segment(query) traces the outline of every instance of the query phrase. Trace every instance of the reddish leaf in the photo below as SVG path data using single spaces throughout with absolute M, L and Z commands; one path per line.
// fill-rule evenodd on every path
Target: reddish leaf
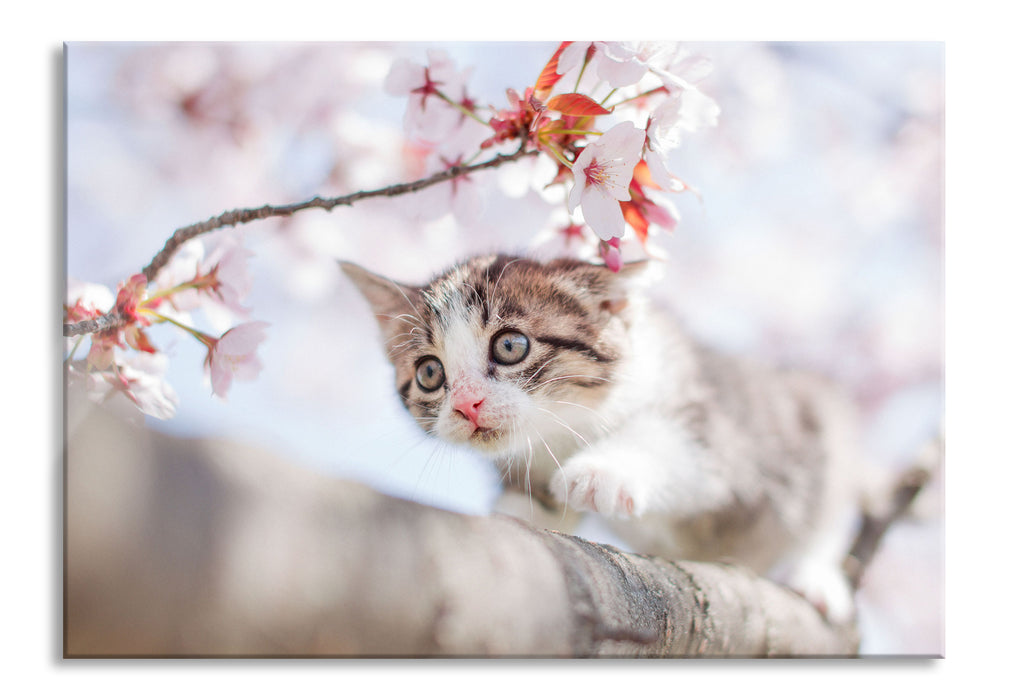
M 643 212 L 641 207 L 638 203 L 631 201 L 621 201 L 620 205 L 624 219 L 632 228 L 643 245 L 647 242 L 649 223 Z
M 609 114 L 612 110 L 603 107 L 589 97 L 578 93 L 568 93 L 561 95 L 555 96 L 548 101 L 547 108 L 561 113 L 566 115 L 583 116 L 589 116 Z
M 654 182 L 649 169 L 645 160 L 641 159 L 635 167 L 633 173 L 633 180 L 643 186 L 655 189 L 662 189 Z
M 534 88 L 535 95 L 541 99 L 545 99 L 549 94 L 554 84 L 556 84 L 561 77 L 556 71 L 560 54 L 573 42 L 562 42 L 546 65 L 538 78 Z
M 538 131 L 543 135 L 549 135 L 558 131 L 562 131 L 570 129 L 570 125 L 562 119 L 558 119 L 556 120 L 552 120 L 540 127 Z

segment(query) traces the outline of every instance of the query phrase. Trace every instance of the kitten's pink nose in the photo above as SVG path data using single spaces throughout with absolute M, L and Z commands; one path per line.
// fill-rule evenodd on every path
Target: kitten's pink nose
M 479 427 L 479 411 L 480 407 L 484 402 L 484 397 L 470 392 L 459 392 L 453 399 L 452 405 L 454 410 L 459 413 L 472 423 L 474 426 Z

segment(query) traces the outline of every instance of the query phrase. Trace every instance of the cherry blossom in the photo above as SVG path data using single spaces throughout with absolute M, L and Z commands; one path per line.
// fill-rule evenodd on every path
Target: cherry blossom
M 494 144 L 521 137 L 525 135 L 535 142 L 540 127 L 546 122 L 546 106 L 535 96 L 533 88 L 527 88 L 522 98 L 514 89 L 510 88 L 505 92 L 511 108 L 499 110 L 489 121 L 489 125 L 494 131 L 494 135 L 486 140 L 481 144 L 481 148 L 488 148 Z
M 558 58 L 557 73 L 566 74 L 585 61 L 595 59 L 598 77 L 606 81 L 614 88 L 629 86 L 639 81 L 647 71 L 647 66 L 641 61 L 631 45 L 624 42 L 572 42 Z
M 78 338 L 69 349 L 66 365 L 70 379 L 84 381 L 89 397 L 103 402 L 120 395 L 148 415 L 166 419 L 174 414 L 178 398 L 161 377 L 167 360 L 150 341 L 144 329 L 154 323 L 170 323 L 204 343 L 209 349 L 206 364 L 215 393 L 224 397 L 233 378 L 246 379 L 258 375 L 259 365 L 254 349 L 263 338 L 262 323 L 243 324 L 216 338 L 193 328 L 184 314 L 168 315 L 169 309 L 202 307 L 212 317 L 214 308 L 244 314 L 248 312 L 240 303 L 251 287 L 246 260 L 252 254 L 243 248 L 237 237 L 229 235 L 223 237 L 215 249 L 203 261 L 203 246 L 198 244 L 184 246 L 179 260 L 171 263 L 155 276 L 155 285 L 149 285 L 145 274 L 135 274 L 119 285 L 114 300 L 106 287 L 76 283 L 69 287 L 65 316 L 70 323 L 96 318 L 112 311 L 122 320 L 118 326 L 91 334 L 90 347 L 84 360 L 73 360 L 82 338 Z M 132 355 L 124 352 L 131 348 L 140 353 Z
M 620 239 L 615 237 L 605 241 L 599 241 L 599 253 L 607 267 L 614 272 L 619 272 L 623 266 L 623 262 L 620 250 Z
M 188 286 L 199 274 L 199 264 L 206 256 L 206 247 L 201 239 L 192 239 L 178 249 L 167 264 L 156 275 L 151 285 L 167 296 L 168 306 L 177 311 L 188 311 L 199 307 L 203 302 L 198 290 Z
M 639 241 L 645 245 L 653 226 L 671 233 L 678 222 L 678 212 L 672 202 L 663 202 L 661 206 L 655 200 L 662 189 L 653 180 L 647 162 L 643 160 L 634 168 L 634 175 L 629 187 L 630 199 L 619 203 L 625 220 L 635 232 Z M 681 181 L 670 176 L 671 186 L 667 189 L 673 191 L 682 191 L 685 187 Z
M 698 83 L 711 73 L 713 67 L 711 61 L 707 57 L 693 53 L 682 45 L 674 42 L 665 45 L 653 58 L 649 63 L 650 72 L 659 77 L 664 85 L 675 95 L 676 88 L 695 88 Z
M 213 393 L 225 399 L 233 379 L 250 380 L 257 377 L 262 368 L 261 362 L 256 355 L 257 348 L 266 338 L 265 329 L 269 324 L 257 321 L 242 324 L 233 328 L 217 339 L 209 338 L 205 339 L 209 349 L 205 361 L 205 366 L 209 374 Z
M 445 51 L 429 50 L 425 66 L 403 58 L 393 63 L 384 83 L 386 91 L 408 98 L 403 124 L 410 140 L 405 153 L 414 159 L 404 168 L 418 180 L 400 185 L 395 196 L 405 196 L 410 213 L 425 220 L 440 219 L 449 212 L 463 225 L 477 224 L 485 190 L 489 182 L 499 182 L 511 197 L 536 190 L 553 217 L 535 238 L 557 254 L 588 258 L 598 255 L 611 270 L 621 270 L 624 255 L 654 255 L 647 247 L 654 229 L 672 230 L 677 220 L 674 205 L 661 197 L 688 189 L 671 169 L 672 155 L 684 133 L 717 123 L 718 105 L 694 85 L 710 66 L 675 45 L 632 42 L 561 42 L 530 87 L 506 90 L 507 108 L 483 107 L 466 87 L 470 69 L 459 70 Z M 247 251 L 239 236 L 228 233 L 209 251 L 195 238 L 164 251 L 150 267 L 153 280 L 137 273 L 120 284 L 115 295 L 99 286 L 70 288 L 64 310 L 65 323 L 78 327 L 69 332 L 65 365 L 104 393 L 124 397 L 149 415 L 169 416 L 178 400 L 157 373 L 143 370 L 143 364 L 167 361 L 146 335 L 151 324 L 172 324 L 208 348 L 204 364 L 214 395 L 225 397 L 234 379 L 254 379 L 262 369 L 256 350 L 264 339 L 266 323 L 248 322 L 232 327 L 235 316 L 246 317 L 250 311 L 243 303 L 251 287 Z M 398 189 L 394 186 L 347 195 L 347 203 Z M 196 329 L 188 314 L 198 309 L 215 333 Z M 84 359 L 74 359 L 87 336 L 91 344 Z M 501 166 L 497 179 L 484 174 Z M 486 156 L 500 147 L 516 150 Z M 628 226 L 638 235 L 623 239 Z M 590 227 L 595 237 L 582 235 Z
M 646 133 L 644 158 L 653 179 L 661 188 L 672 189 L 674 185 L 673 177 L 668 167 L 668 161 L 671 151 L 679 147 L 681 142 L 680 133 L 680 101 L 676 98 L 669 98 L 659 105 L 648 118 Z
M 464 113 L 459 110 L 458 105 L 468 109 L 475 105 L 465 92 L 465 82 L 468 78 L 469 70 L 459 72 L 445 51 L 431 50 L 428 54 L 428 66 L 422 66 L 402 57 L 393 63 L 384 85 L 386 91 L 392 94 L 409 96 L 404 122 L 408 135 L 428 142 L 437 143 L 451 134 L 461 124 Z
M 165 299 L 172 308 L 179 311 L 191 310 L 205 305 L 208 300 L 239 316 L 247 316 L 250 310 L 241 303 L 251 289 L 252 284 L 247 261 L 253 254 L 243 246 L 240 238 L 233 235 L 225 235 L 208 255 L 199 240 L 191 241 L 181 248 L 171 262 L 157 275 L 155 282 L 158 289 L 153 295 Z
M 721 109 L 712 98 L 695 88 L 691 88 L 683 91 L 680 96 L 679 123 L 680 128 L 693 132 L 705 127 L 716 126 Z
M 115 347 L 122 347 L 118 332 L 114 330 L 94 334 L 91 339 L 91 345 L 86 359 L 88 367 L 100 370 L 107 370 L 115 364 Z
M 207 272 L 194 279 L 194 286 L 201 292 L 206 294 L 232 312 L 244 317 L 251 311 L 240 303 L 251 290 L 252 284 L 247 261 L 253 254 L 242 246 L 239 240 L 231 236 L 224 237 L 200 268 L 209 268 Z
M 471 225 L 477 222 L 484 206 L 482 189 L 474 175 L 462 175 L 446 182 L 412 195 L 417 214 L 422 220 L 433 220 L 443 216 L 450 212 L 460 224 Z M 463 165 L 461 154 L 451 158 L 435 154 L 440 170 Z
M 132 356 L 129 361 L 119 365 L 114 372 L 106 372 L 95 378 L 99 384 L 103 379 L 112 390 L 120 393 L 144 413 L 160 419 L 168 419 L 174 416 L 179 401 L 176 392 L 165 380 L 163 376 L 167 367 L 167 358 L 163 355 L 147 355 L 143 356 Z
M 126 282 L 120 284 L 117 294 L 115 306 L 120 315 L 132 322 L 142 322 L 149 324 L 147 320 L 142 317 L 138 309 L 146 294 L 147 279 L 142 273 L 133 274 Z
M 68 280 L 66 297 L 69 303 L 67 307 L 67 320 L 73 322 L 93 317 L 111 309 L 115 302 L 115 296 L 107 286 L 72 279 Z
M 168 358 L 162 354 L 142 354 L 114 360 L 103 369 L 82 369 L 82 365 L 73 363 L 67 367 L 67 376 L 69 384 L 81 386 L 91 401 L 106 404 L 114 411 L 129 407 L 131 413 L 138 409 L 143 413 L 159 419 L 170 419 L 175 415 L 179 400 L 175 391 L 164 379 Z
M 603 240 L 622 237 L 624 230 L 624 221 L 619 203 L 630 199 L 629 187 L 634 169 L 640 158 L 645 136 L 644 130 L 635 127 L 632 122 L 627 121 L 614 126 L 596 141 L 585 146 L 572 166 L 574 184 L 568 197 L 568 210 L 573 213 L 576 207 L 580 206 L 587 225 Z

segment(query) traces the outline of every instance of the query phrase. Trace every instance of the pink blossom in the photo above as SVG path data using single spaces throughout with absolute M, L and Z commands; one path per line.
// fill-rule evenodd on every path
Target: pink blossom
M 688 131 L 695 132 L 701 128 L 717 125 L 720 109 L 718 105 L 713 99 L 696 88 L 690 88 L 683 91 L 680 96 L 679 121 L 679 127 Z
M 124 406 L 123 398 L 143 413 L 159 419 L 169 419 L 174 417 L 179 400 L 175 390 L 163 379 L 168 359 L 163 354 L 153 355 L 136 355 L 111 366 L 105 371 L 92 371 L 81 373 L 71 366 L 69 379 L 73 382 L 84 381 L 87 393 L 90 399 L 97 402 L 118 402 Z
M 129 278 L 126 282 L 120 284 L 117 294 L 115 306 L 118 313 L 124 318 L 134 323 L 139 322 L 149 325 L 149 320 L 144 319 L 139 315 L 137 308 L 146 296 L 147 279 L 143 274 L 137 273 Z
M 69 280 L 67 287 L 67 322 L 74 322 L 93 317 L 109 311 L 115 303 L 115 297 L 109 288 L 103 285 L 83 282 L 76 280 Z
M 558 74 L 566 74 L 576 67 L 585 59 L 595 59 L 597 73 L 600 78 L 607 81 L 614 88 L 624 87 L 638 82 L 647 72 L 647 66 L 638 56 L 633 46 L 624 42 L 586 42 L 572 42 L 561 54 L 558 60 L 557 70 Z
M 449 213 L 462 225 L 471 225 L 477 221 L 484 207 L 483 191 L 479 183 L 474 181 L 474 177 L 479 178 L 480 174 L 464 174 L 442 183 L 411 194 L 409 199 L 411 210 L 423 221 L 435 220 Z M 463 164 L 462 156 L 447 158 L 436 153 L 432 155 L 433 171 L 443 171 Z
M 599 240 L 599 253 L 607 267 L 614 272 L 619 272 L 623 266 L 623 262 L 620 250 L 620 238 L 612 238 L 607 241 Z
M 664 189 L 673 189 L 674 181 L 667 164 L 672 150 L 676 149 L 680 144 L 679 114 L 680 104 L 678 98 L 669 98 L 660 104 L 649 117 L 646 129 L 644 158 L 652 178 L 658 186 Z
M 649 61 L 650 70 L 662 80 L 663 84 L 675 94 L 675 87 L 692 88 L 712 72 L 713 66 L 711 60 L 705 56 L 693 53 L 682 45 L 675 43 L 662 45 Z
M 182 245 L 174 254 L 166 265 L 160 270 L 155 278 L 154 283 L 158 290 L 168 290 L 181 287 L 190 283 L 199 276 L 199 265 L 207 253 L 202 240 L 197 238 L 189 241 Z M 179 311 L 187 311 L 202 305 L 198 290 L 190 288 L 184 288 L 171 294 L 168 298 L 171 307 Z
M 605 133 L 596 141 L 584 147 L 572 167 L 574 183 L 568 199 L 568 208 L 571 213 L 580 205 L 586 224 L 603 240 L 622 237 L 624 229 L 624 221 L 619 202 L 630 200 L 629 188 L 635 166 L 640 161 L 645 132 L 628 121 L 618 124 Z
M 72 279 L 68 281 L 65 308 L 65 322 L 74 323 L 97 317 L 110 310 L 115 305 L 115 298 L 110 289 L 103 285 L 82 282 Z M 66 351 L 70 352 L 80 342 L 79 338 L 66 337 L 65 342 Z M 99 351 L 95 349 L 96 357 Z
M 174 417 L 179 397 L 163 377 L 168 362 L 164 355 L 139 355 L 130 357 L 129 362 L 122 365 L 119 372 L 119 380 L 126 384 L 120 389 L 129 400 L 134 403 L 141 412 L 159 419 L 168 419 Z
M 579 242 L 583 240 L 585 235 L 584 229 L 584 225 L 576 223 L 572 221 L 559 229 L 559 233 L 563 236 L 565 241 L 575 241 Z
M 252 286 L 247 261 L 253 254 L 243 247 L 238 239 L 228 235 L 219 243 L 200 268 L 210 268 L 208 272 L 200 276 L 197 280 L 199 289 L 220 303 L 229 310 L 241 316 L 247 315 L 251 311 L 240 303 L 250 291 Z
M 89 367 L 102 370 L 112 367 L 115 361 L 115 347 L 122 347 L 119 330 L 112 330 L 93 334 L 91 338 L 91 345 L 86 359 Z
M 696 133 L 700 128 L 717 125 L 720 108 L 714 99 L 704 93 L 696 86 L 695 81 L 704 77 L 710 70 L 710 62 L 702 58 L 696 58 L 678 50 L 673 54 L 671 68 L 652 67 L 652 71 L 660 80 L 668 93 L 678 106 L 675 119 L 677 128 Z
M 665 100 L 649 115 L 646 131 L 644 158 L 652 178 L 657 186 L 668 191 L 682 191 L 685 185 L 672 174 L 668 166 L 673 151 L 680 146 L 682 130 L 695 131 L 704 126 L 715 126 L 720 109 L 713 100 L 696 89 L 697 88 L 677 89 L 673 95 Z
M 252 283 L 247 261 L 253 254 L 244 247 L 241 235 L 229 233 L 221 235 L 215 247 L 208 254 L 201 241 L 190 241 L 177 251 L 169 263 L 154 279 L 158 289 L 153 295 L 166 304 L 158 312 L 163 316 L 187 326 L 192 325 L 187 312 L 198 309 L 202 310 L 215 329 L 224 330 L 233 325 L 235 316 L 246 317 L 251 310 L 241 304 L 251 289 Z
M 136 350 L 152 354 L 158 351 L 152 344 L 147 336 L 141 328 L 134 323 L 123 328 L 123 336 L 127 344 Z
M 233 379 L 250 380 L 257 377 L 262 367 L 261 363 L 255 353 L 258 347 L 266 338 L 265 329 L 269 324 L 262 322 L 248 322 L 235 327 L 226 332 L 218 339 L 208 341 L 209 349 L 205 362 L 205 366 L 209 372 L 213 393 L 224 399 Z
M 532 142 L 537 142 L 540 127 L 548 121 L 545 105 L 535 96 L 533 88 L 527 88 L 522 98 L 513 88 L 508 88 L 505 93 L 509 101 L 510 109 L 498 110 L 496 114 L 490 118 L 489 125 L 495 131 L 494 135 L 481 143 L 481 148 L 489 148 L 494 144 L 525 136 L 529 137 Z
M 460 125 L 463 115 L 458 109 L 447 102 L 442 96 L 471 109 L 473 104 L 466 94 L 464 85 L 470 70 L 459 72 L 445 51 L 432 50 L 428 52 L 428 66 L 422 66 L 404 58 L 397 59 L 391 67 L 384 85 L 386 91 L 392 94 L 409 96 L 404 123 L 407 133 L 412 137 L 432 143 L 440 142 Z

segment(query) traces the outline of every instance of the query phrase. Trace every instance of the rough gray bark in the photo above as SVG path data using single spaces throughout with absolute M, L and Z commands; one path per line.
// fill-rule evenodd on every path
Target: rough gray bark
M 734 566 L 657 560 L 532 527 L 512 518 L 463 516 L 380 494 L 370 489 L 296 468 L 256 449 L 213 441 L 182 440 L 124 424 L 71 399 L 67 427 L 64 611 L 64 653 L 68 656 L 315 656 L 735 656 L 852 655 L 858 648 L 854 629 L 833 628 L 801 597 Z

